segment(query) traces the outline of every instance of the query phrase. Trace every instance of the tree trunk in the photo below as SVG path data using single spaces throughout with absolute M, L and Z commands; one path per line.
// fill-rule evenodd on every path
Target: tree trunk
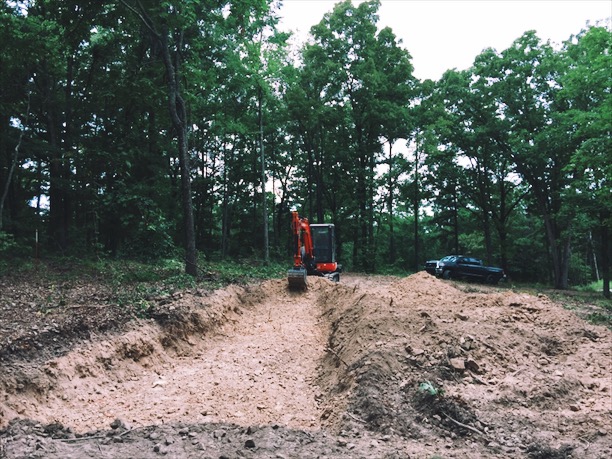
M 484 206 L 482 209 L 483 213 L 483 230 L 485 242 L 486 258 L 486 262 L 489 267 L 493 264 L 493 251 L 492 234 L 488 206 Z
M 321 163 L 319 159 L 315 167 L 316 173 L 316 187 L 315 191 L 316 215 L 316 221 L 321 224 L 325 222 L 325 215 L 323 201 L 323 193 L 324 187 L 322 179 Z
M 498 210 L 494 209 L 493 213 L 495 220 L 496 228 L 499 239 L 500 261 L 501 266 L 505 273 L 508 274 L 508 234 L 507 225 L 510 213 L 511 213 L 513 208 L 519 203 L 522 198 L 515 200 L 514 204 L 508 205 L 506 201 L 508 196 L 508 191 L 503 178 L 498 177 L 500 200 L 500 205 Z M 504 167 L 501 169 L 505 170 L 507 168 Z
M 172 126 L 177 133 L 179 164 L 181 179 L 181 201 L 183 212 L 183 220 L 185 235 L 185 272 L 195 277 L 197 273 L 197 253 L 195 239 L 195 230 L 191 189 L 190 164 L 188 150 L 188 138 L 189 130 L 187 122 L 186 107 L 181 94 L 180 57 L 183 35 L 183 31 L 177 31 L 178 43 L 171 45 L 169 37 L 170 32 L 167 23 L 162 24 L 161 33 L 156 30 L 154 23 L 142 4 L 138 3 L 138 7 L 134 7 L 125 1 L 121 0 L 124 6 L 138 15 L 143 23 L 150 31 L 154 40 L 159 43 L 166 74 L 168 93 L 168 103 Z M 172 55 L 170 47 L 174 47 Z
M 25 118 L 24 128 L 20 130 L 18 141 L 14 149 L 14 153 L 4 186 L 4 189 L 0 198 L 0 232 L 3 228 L 3 215 L 5 202 L 9 192 L 10 186 L 17 164 L 19 156 L 19 151 L 22 143 L 24 132 L 28 125 L 30 106 L 30 93 L 28 90 L 28 99 Z
M 62 225 L 64 229 L 65 239 L 65 246 L 68 247 L 70 243 L 69 232 L 75 208 L 73 188 L 74 184 L 74 179 L 72 169 L 73 161 L 73 149 L 74 145 L 73 138 L 73 111 L 72 104 L 74 72 L 74 55 L 77 51 L 73 49 L 68 58 L 67 67 L 65 97 L 64 108 L 65 114 L 64 123 L 63 137 L 61 145 L 63 159 L 61 163 L 62 188 L 63 206 Z
M 64 159 L 61 148 L 58 129 L 59 123 L 57 119 L 56 108 L 53 101 L 53 89 L 49 74 L 43 74 L 41 84 L 45 102 L 47 137 L 50 152 L 49 167 L 49 232 L 51 237 L 55 242 L 60 251 L 67 249 L 67 229 L 65 225 L 66 201 L 64 189 L 65 186 L 63 174 L 64 169 L 63 165 Z
M 455 187 L 453 194 L 453 233 L 454 249 L 454 253 L 458 255 L 459 253 L 459 234 L 458 211 L 458 195 Z
M 388 214 L 389 236 L 389 261 L 392 266 L 396 261 L 396 253 L 394 229 L 394 217 L 393 213 L 394 193 L 394 182 L 393 178 L 394 168 L 394 160 L 392 152 L 393 140 L 389 139 L 389 159 L 388 190 Z
M 266 189 L 266 171 L 265 164 L 264 145 L 263 122 L 263 114 L 262 110 L 263 94 L 261 87 L 258 88 L 258 112 L 260 137 L 259 141 L 260 145 L 261 175 L 262 187 L 262 202 L 263 238 L 264 262 L 267 266 L 269 262 L 269 244 L 268 221 Z
M 319 141 L 317 144 L 317 149 L 314 156 L 316 162 L 314 166 L 316 177 L 316 187 L 315 191 L 316 195 L 316 209 L 317 223 L 325 223 L 324 219 L 323 193 L 324 189 L 322 165 L 322 154 L 324 146 L 323 143 L 323 136 L 321 131 L 319 131 Z
M 550 216 L 545 213 L 544 216 L 544 221 L 549 247 L 551 257 L 555 289 L 568 289 L 568 283 L 569 261 L 570 247 L 570 237 L 560 240 L 556 233 L 555 225 Z
M 368 272 L 372 273 L 376 272 L 376 247 L 374 235 L 375 212 L 374 211 L 374 182 L 375 158 L 372 153 L 368 153 L 367 185 L 367 214 L 366 218 L 367 228 L 367 264 Z
M 307 175 L 306 179 L 307 183 L 307 210 L 306 217 L 311 221 L 313 214 L 313 188 L 316 187 L 315 179 L 314 164 L 314 153 L 313 148 L 306 148 L 308 156 L 307 163 Z
M 418 235 L 419 231 L 419 191 L 420 193 L 419 184 L 419 175 L 418 171 L 419 167 L 419 162 L 418 139 L 417 141 L 417 148 L 415 149 L 414 184 L 413 208 L 414 222 L 413 234 L 414 254 L 414 268 L 415 272 L 419 272 L 419 239 Z
M 504 225 L 498 229 L 499 242 L 500 246 L 500 263 L 503 270 L 508 276 L 508 247 L 507 232 Z
M 610 212 L 605 210 L 600 212 L 600 223 L 602 243 L 601 246 L 601 255 L 602 269 L 601 269 L 603 281 L 603 294 L 605 298 L 610 299 L 610 239 L 609 228 Z
M 187 141 L 188 136 L 185 128 L 178 131 L 179 155 L 179 164 L 181 172 L 181 185 L 182 203 L 184 218 L 186 245 L 185 272 L 190 275 L 195 277 L 197 274 L 197 254 L 195 240 L 195 229 L 191 191 L 191 183 Z
M 197 254 L 195 240 L 195 230 L 191 189 L 190 163 L 188 152 L 188 129 L 185 104 L 180 92 L 180 86 L 178 52 L 181 44 L 176 44 L 175 57 L 176 61 L 173 63 L 169 47 L 168 36 L 169 32 L 165 24 L 161 33 L 158 37 L 161 45 L 163 60 L 165 66 L 168 90 L 168 103 L 173 126 L 177 134 L 180 172 L 181 176 L 181 197 L 185 235 L 185 272 L 193 276 L 197 276 Z

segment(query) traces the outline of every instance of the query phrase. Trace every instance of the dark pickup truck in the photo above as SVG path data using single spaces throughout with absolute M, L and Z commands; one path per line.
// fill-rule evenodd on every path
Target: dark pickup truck
M 425 271 L 432 275 L 436 275 L 436 269 L 438 261 L 439 260 L 427 260 L 424 266 L 425 267 Z
M 445 279 L 460 279 L 458 278 L 480 280 L 492 284 L 496 284 L 501 280 L 505 280 L 506 276 L 502 268 L 485 266 L 482 261 L 479 259 L 457 255 L 450 255 L 438 260 L 435 269 L 436 275 Z

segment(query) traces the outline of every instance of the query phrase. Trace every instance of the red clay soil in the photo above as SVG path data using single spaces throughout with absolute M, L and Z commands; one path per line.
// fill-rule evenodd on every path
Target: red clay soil
M 0 279 L 0 457 L 83 458 L 131 457 L 222 458 L 612 458 L 611 333 L 606 327 L 591 325 L 543 295 L 533 296 L 502 288 L 474 287 L 435 278 L 423 272 L 405 278 L 345 275 L 338 285 L 321 278 L 310 278 L 307 292 L 289 292 L 284 278 L 246 287 L 234 286 L 212 292 L 194 291 L 153 299 L 148 319 L 133 319 L 119 307 L 108 303 L 105 288 L 92 281 L 62 287 L 61 299 L 41 306 L 41 297 L 50 295 L 48 285 Z

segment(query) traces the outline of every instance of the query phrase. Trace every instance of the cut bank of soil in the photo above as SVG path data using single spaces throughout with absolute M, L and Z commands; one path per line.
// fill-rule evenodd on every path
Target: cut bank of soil
M 96 333 L 95 322 L 73 321 L 80 326 L 72 328 L 49 312 L 42 323 L 22 321 L 19 327 L 3 322 L 0 381 L 0 457 L 200 457 L 268 457 L 408 458 L 455 457 L 610 458 L 612 429 L 610 388 L 611 332 L 605 328 L 590 325 L 543 296 L 536 297 L 496 288 L 484 288 L 479 292 L 462 292 L 452 282 L 442 281 L 422 272 L 406 278 L 345 275 L 340 284 L 310 277 L 307 292 L 288 292 L 285 280 L 268 281 L 248 288 L 231 287 L 210 293 L 189 292 L 160 300 L 152 312 L 153 320 L 126 322 L 100 306 L 94 295 L 91 309 L 83 299 L 75 308 L 67 294 L 63 310 L 96 310 L 105 323 L 121 324 L 105 333 Z M 46 347 L 51 337 L 61 340 L 64 334 L 74 341 L 68 346 Z M 27 285 L 15 290 L 27 298 Z M 96 294 L 90 285 L 85 291 Z

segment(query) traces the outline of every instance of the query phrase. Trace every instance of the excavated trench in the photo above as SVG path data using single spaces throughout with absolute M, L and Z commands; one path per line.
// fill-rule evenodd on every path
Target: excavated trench
M 0 457 L 159 457 L 330 457 L 363 458 L 375 457 L 556 458 L 574 457 L 597 458 L 612 455 L 609 363 L 612 356 L 612 331 L 588 324 L 543 295 L 532 296 L 501 288 L 469 286 L 443 281 L 422 272 L 405 278 L 377 276 L 345 276 L 339 285 L 320 278 L 311 278 L 306 292 L 289 292 L 285 280 L 274 280 L 246 288 L 233 286 L 210 293 L 184 293 L 157 301 L 150 313 L 153 319 L 136 321 L 130 329 L 97 335 L 57 357 L 35 360 L 23 357 L 0 361 Z
M 297 429 L 317 429 L 321 428 L 322 396 L 318 380 L 324 355 L 329 326 L 318 298 L 337 286 L 323 279 L 310 279 L 311 288 L 305 292 L 290 292 L 283 281 L 272 281 L 251 289 L 233 288 L 219 291 L 206 298 L 182 298 L 191 304 L 183 317 L 166 320 L 165 326 L 152 321 L 144 321 L 127 333 L 94 341 L 63 356 L 48 362 L 38 369 L 23 367 L 16 369 L 12 379 L 5 380 L 8 392 L 2 406 L 3 418 L 24 417 L 71 426 L 77 433 L 104 428 L 116 417 L 133 426 L 164 424 L 175 422 L 222 422 L 248 426 L 278 424 Z

